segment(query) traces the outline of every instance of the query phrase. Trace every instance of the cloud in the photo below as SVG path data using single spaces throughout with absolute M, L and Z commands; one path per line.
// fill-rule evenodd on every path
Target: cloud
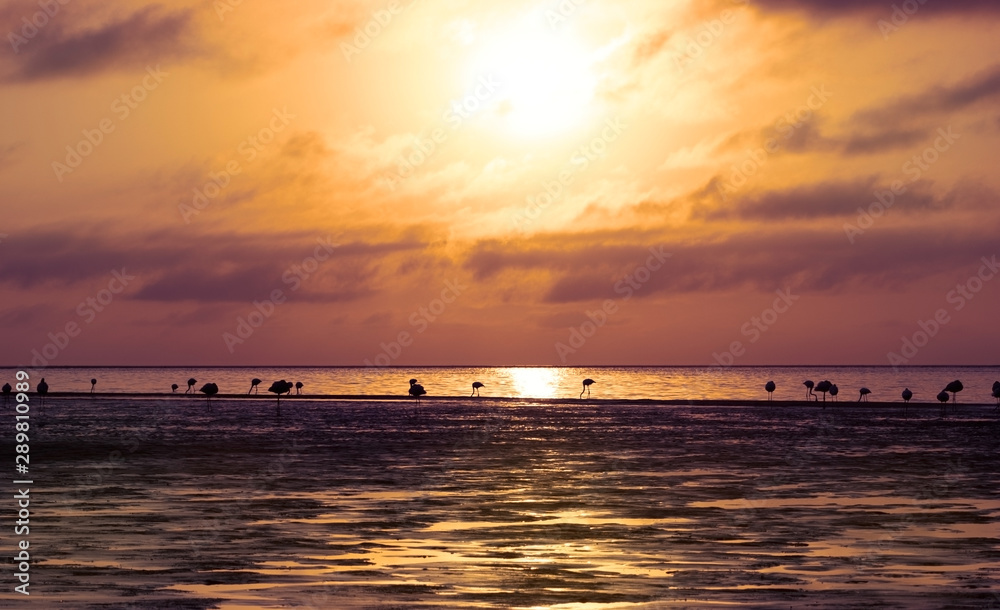
M 766 11 L 797 11 L 826 16 L 841 14 L 863 13 L 890 14 L 892 9 L 890 4 L 873 3 L 869 0 L 758 0 L 753 3 Z M 992 0 L 920 0 L 920 5 L 918 10 L 922 13 L 933 14 L 942 14 L 992 12 L 1000 12 L 1000 4 Z
M 182 236 L 169 232 L 128 237 L 91 230 L 54 228 L 21 233 L 11 238 L 11 249 L 0 261 L 0 281 L 25 289 L 49 285 L 66 286 L 110 278 L 111 271 L 125 269 L 128 274 L 137 276 L 138 287 L 129 291 L 129 298 L 146 301 L 246 302 L 267 297 L 273 289 L 283 289 L 287 294 L 292 286 L 302 285 L 296 299 L 304 301 L 333 302 L 354 299 L 377 290 L 379 274 L 374 271 L 393 255 L 422 249 L 424 244 L 411 240 L 380 242 L 351 242 L 323 252 L 331 257 L 314 268 L 302 263 L 321 249 L 317 240 L 326 236 L 299 233 L 282 235 L 234 234 Z
M 964 109 L 978 102 L 992 99 L 1000 95 L 1000 64 L 991 67 L 952 85 L 937 85 L 914 95 L 903 97 L 880 107 L 862 110 L 856 114 L 854 118 L 873 125 L 878 125 L 918 115 L 937 113 L 949 113 Z
M 141 68 L 149 64 L 163 63 L 179 56 L 187 56 L 195 52 L 192 9 L 169 12 L 157 5 L 149 5 L 126 17 L 115 19 L 83 31 L 70 31 L 59 21 L 54 20 L 39 30 L 37 36 L 22 46 L 18 55 L 11 55 L 11 71 L 5 78 L 11 81 L 34 81 L 53 78 L 85 76 L 109 70 Z
M 850 246 L 839 222 L 826 229 L 784 228 L 751 232 L 688 243 L 666 243 L 659 247 L 673 255 L 632 293 L 637 298 L 668 294 L 675 295 L 751 288 L 765 292 L 793 286 L 804 291 L 836 291 L 845 289 L 882 290 L 902 288 L 909 283 L 942 273 L 962 277 L 978 258 L 996 253 L 996 241 L 988 228 L 956 240 L 938 227 L 915 228 L 880 227 L 878 239 L 863 239 Z M 478 243 L 465 264 L 478 277 L 497 283 L 516 280 L 523 283 L 530 273 L 540 273 L 550 278 L 534 297 L 546 303 L 555 304 L 622 298 L 628 277 L 649 260 L 650 250 L 641 246 L 605 243 L 612 240 L 634 241 L 635 233 L 550 236 L 541 243 L 500 244 L 493 242 Z M 562 248 L 553 242 L 566 242 Z

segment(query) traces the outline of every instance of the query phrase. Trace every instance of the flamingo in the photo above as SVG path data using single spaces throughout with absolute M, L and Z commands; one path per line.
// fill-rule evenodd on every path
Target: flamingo
M 807 380 L 802 383 L 807 388 L 806 395 L 807 402 L 811 395 L 814 399 L 818 400 L 813 393 L 814 383 L 812 380 Z
M 201 387 L 199 391 L 203 393 L 207 396 L 207 401 L 210 410 L 211 408 L 211 397 L 219 392 L 218 384 L 212 383 L 206 383 Z
M 280 398 L 281 394 L 288 393 L 290 394 L 293 384 L 284 380 L 280 380 L 272 383 L 268 390 L 268 391 L 277 394 L 277 408 L 280 416 Z
M 815 389 L 823 394 L 823 401 L 825 404 L 826 393 L 830 391 L 832 387 L 832 383 L 828 380 L 825 380 L 818 383 L 815 387 Z
M 253 378 L 251 381 L 251 387 L 248 391 L 248 396 L 252 392 L 257 395 L 258 392 L 258 385 L 263 381 L 258 378 Z
M 589 399 L 590 395 L 590 386 L 596 382 L 593 379 L 587 378 L 582 381 L 583 387 L 583 392 L 582 390 L 580 396 L 581 400 L 584 392 L 586 392 Z
M 174 383 L 175 384 L 171 384 L 172 393 L 173 392 L 175 393 L 179 387 L 178 384 Z
M 470 394 L 470 398 L 473 395 L 479 395 L 479 389 L 486 386 L 484 384 L 478 381 L 474 382 L 473 382 L 472 386 L 473 390 L 473 394 Z
M 872 393 L 871 390 L 866 387 L 862 387 L 859 391 L 860 397 L 859 395 L 859 402 L 863 401 L 868 403 L 868 395 Z
M 946 405 L 950 398 L 946 390 L 942 390 L 936 397 L 941 404 L 941 413 L 946 415 Z
M 41 399 L 41 404 L 44 405 L 44 396 L 48 394 L 49 387 L 44 378 L 43 377 L 37 386 L 37 392 Z
M 836 384 L 832 384 L 830 390 L 830 394 L 834 401 L 838 401 L 837 397 L 839 393 L 839 389 L 837 385 Z
M 92 378 L 91 381 L 92 386 L 90 394 L 91 393 L 92 395 L 94 393 L 97 382 L 97 380 L 96 378 Z
M 427 393 L 423 386 L 417 383 L 418 379 L 410 379 L 409 384 L 410 386 L 408 392 L 410 395 L 414 396 L 417 402 L 419 403 L 420 396 L 424 395 Z
M 947 385 L 944 391 L 952 393 L 952 402 L 957 402 L 957 392 L 963 391 L 964 386 L 960 380 L 956 380 L 947 384 Z
M 995 381 L 992 387 L 992 396 L 997 399 L 997 408 L 1000 409 L 1000 381 Z M 5 394 L 9 394 L 9 385 L 5 385 L 4 390 Z
M 773 397 L 772 395 L 776 388 L 776 383 L 772 380 L 766 383 L 764 387 L 768 394 L 768 402 L 772 401 Z
M 187 382 L 188 388 L 185 393 L 186 394 L 192 392 L 193 392 L 193 388 L 197 381 L 195 378 L 190 378 Z
M 904 414 L 906 414 L 906 406 L 914 394 L 906 387 L 901 394 L 904 401 Z
M 4 398 L 5 405 L 8 401 L 9 397 L 12 392 L 12 387 L 9 383 L 5 383 L 2 388 L 2 391 Z
M 295 383 L 296 395 L 300 395 L 300 390 L 305 386 L 302 382 L 297 382 Z

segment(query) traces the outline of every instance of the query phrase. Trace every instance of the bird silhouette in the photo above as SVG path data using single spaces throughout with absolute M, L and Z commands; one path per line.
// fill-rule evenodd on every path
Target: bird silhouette
M 44 405 L 44 398 L 47 394 L 49 390 L 49 386 L 43 377 L 37 386 L 37 392 L 41 399 L 41 404 Z
M 768 394 L 768 402 L 772 401 L 773 397 L 772 395 L 776 388 L 776 383 L 772 380 L 766 383 L 764 387 Z
M 826 395 L 831 389 L 833 384 L 828 380 L 824 380 L 815 385 L 815 389 L 823 394 L 823 401 L 825 404 Z
M 297 382 L 295 383 L 296 395 L 299 395 L 301 390 L 304 386 L 305 385 L 301 382 Z
M 580 398 L 582 399 L 584 392 L 586 392 L 589 399 L 590 395 L 590 386 L 596 382 L 593 379 L 587 378 L 582 381 L 583 387 L 583 391 L 581 391 Z
M 188 388 L 185 393 L 186 394 L 192 392 L 193 392 L 193 388 L 197 381 L 195 378 L 190 378 L 187 382 Z
M 902 392 L 901 396 L 903 397 L 904 403 L 908 403 L 911 399 L 913 395 L 912 391 L 911 391 L 907 388 L 905 388 Z
M 830 390 L 829 389 L 830 394 L 833 399 L 833 401 L 838 401 L 837 397 L 839 393 L 839 389 L 837 385 L 836 384 L 832 384 Z
M 8 401 L 9 397 L 12 392 L 12 387 L 9 383 L 5 383 L 2 388 L 2 391 L 4 398 L 5 405 Z
M 427 393 L 423 386 L 419 384 L 417 379 L 409 379 L 409 388 L 408 392 L 410 395 L 415 397 L 417 403 L 419 403 L 420 396 L 422 396 Z
M 871 390 L 866 387 L 862 387 L 859 391 L 860 397 L 859 395 L 859 402 L 863 401 L 868 403 L 868 395 L 872 393 Z
M 813 392 L 814 384 L 813 380 L 807 380 L 802 383 L 806 388 L 806 400 L 808 401 L 810 397 L 818 401 L 818 399 Z
M 91 381 L 92 386 L 90 394 L 91 393 L 92 395 L 94 393 L 97 382 L 97 380 L 96 378 L 92 378 Z
M 175 393 L 179 387 L 178 384 L 174 383 L 175 384 L 171 384 L 172 393 L 173 392 Z
M 963 390 L 964 386 L 961 381 L 955 379 L 955 381 L 948 383 L 944 391 L 952 393 L 952 402 L 957 402 L 957 393 Z
M 248 396 L 252 392 L 257 395 L 258 392 L 258 385 L 263 381 L 258 378 L 253 378 L 251 381 L 251 387 L 248 391 Z
M 286 393 L 290 394 L 293 384 L 282 379 L 278 381 L 273 382 L 267 391 L 277 394 L 277 411 L 280 416 L 280 396 Z
M 201 387 L 199 391 L 203 393 L 207 396 L 207 404 L 211 410 L 211 397 L 219 392 L 218 384 L 212 383 L 206 383 Z
M 947 413 L 947 404 L 950 399 L 949 393 L 945 390 L 943 390 L 935 396 L 941 404 L 941 414 L 944 415 Z
M 992 387 L 992 396 L 997 399 L 997 407 L 1000 411 L 1000 381 L 995 381 Z M 9 385 L 5 385 L 4 390 L 5 394 L 9 394 Z
M 471 395 L 470 393 L 470 397 L 474 395 L 479 395 L 479 389 L 486 386 L 484 384 L 478 381 L 475 382 L 474 381 L 472 385 L 473 391 Z

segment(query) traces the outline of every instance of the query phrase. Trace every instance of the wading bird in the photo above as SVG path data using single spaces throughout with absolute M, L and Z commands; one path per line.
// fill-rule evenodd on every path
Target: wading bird
M 871 390 L 866 387 L 862 387 L 859 391 L 860 397 L 859 395 L 859 402 L 863 401 L 868 403 L 868 395 L 872 393 Z
M 475 382 L 474 381 L 472 385 L 473 391 L 471 395 L 470 393 L 470 397 L 474 395 L 479 395 L 479 389 L 486 386 L 484 384 L 478 381 Z
M 92 395 L 94 393 L 97 382 L 97 380 L 96 378 L 92 378 L 91 381 L 92 386 L 90 394 L 91 393 Z
M 946 406 L 950 398 L 948 393 L 946 390 L 942 390 L 936 397 L 941 404 L 941 413 L 942 415 L 946 414 Z
M 833 384 L 829 380 L 825 380 L 818 383 L 815 387 L 815 389 L 823 394 L 823 401 L 825 404 L 826 395 L 831 389 Z
M 423 386 L 417 383 L 418 379 L 409 379 L 409 388 L 408 392 L 412 397 L 413 395 L 418 403 L 419 403 L 420 396 L 424 395 L 427 393 Z
M 258 385 L 263 381 L 258 378 L 253 378 L 251 381 L 251 387 L 248 391 L 248 396 L 252 392 L 257 395 L 258 392 Z
M 802 383 L 806 388 L 806 400 L 808 401 L 810 397 L 815 398 L 813 399 L 819 400 L 818 399 L 813 392 L 814 384 L 813 380 L 807 380 Z
M 904 401 L 904 415 L 906 414 L 907 410 L 908 403 L 914 394 L 906 387 L 901 394 Z
M 295 383 L 296 395 L 299 395 L 301 390 L 304 386 L 305 385 L 301 382 L 297 382 Z
M 193 388 L 197 381 L 195 378 L 190 378 L 187 382 L 188 388 L 185 393 L 186 394 L 192 392 L 193 392 Z
M 12 387 L 9 383 L 5 383 L 2 388 L 2 391 L 4 398 L 5 405 L 8 401 L 9 397 L 12 392 Z M 997 403 L 1000 404 L 1000 402 Z
M 206 383 L 201 387 L 199 391 L 203 393 L 207 396 L 207 402 L 210 410 L 211 408 L 211 397 L 219 392 L 218 384 L 212 383 Z
M 277 408 L 280 416 L 280 396 L 285 393 L 290 394 L 293 384 L 284 380 L 280 380 L 272 383 L 268 390 L 268 391 L 277 394 Z
M 41 404 L 44 405 L 44 396 L 48 394 L 49 387 L 44 378 L 43 377 L 37 386 L 37 392 L 41 399 Z
M 992 387 L 992 396 L 997 399 L 997 409 L 1000 410 L 1000 381 L 995 381 Z M 5 394 L 9 394 L 9 385 L 5 385 L 4 390 Z
M 172 393 L 173 392 L 175 393 L 179 387 L 178 384 L 174 383 L 175 384 L 171 384 Z
M 830 389 L 830 394 L 833 400 L 834 401 L 838 401 L 837 397 L 839 393 L 839 389 L 837 385 L 833 383 Z
M 776 383 L 772 380 L 767 382 L 764 387 L 768 394 L 768 402 L 772 401 L 773 397 L 772 395 L 776 388 Z
M 955 381 L 948 383 L 945 389 L 946 392 L 952 393 L 952 402 L 957 402 L 957 393 L 963 390 L 964 386 L 961 381 L 955 379 Z
M 582 381 L 583 387 L 583 391 L 581 391 L 580 398 L 582 399 L 584 391 L 586 392 L 589 399 L 590 395 L 590 386 L 596 382 L 593 379 L 587 378 Z

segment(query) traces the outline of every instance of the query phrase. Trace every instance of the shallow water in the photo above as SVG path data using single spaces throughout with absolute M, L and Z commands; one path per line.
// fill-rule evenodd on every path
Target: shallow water
M 346 401 L 298 401 L 284 405 L 279 418 L 271 401 L 216 400 L 210 412 L 203 401 L 52 399 L 32 410 L 32 599 L 80 608 L 540 608 L 579 609 L 716 607 L 911 608 L 1000 608 L 1000 420 L 990 407 L 964 407 L 942 419 L 935 406 L 911 409 L 909 416 L 854 404 L 837 407 L 659 407 L 609 404 L 572 406 L 480 401 L 413 404 Z
M 195 389 L 207 382 L 217 383 L 222 394 L 244 394 L 251 388 L 250 380 L 256 377 L 264 380 L 258 391 L 265 394 L 271 382 L 280 379 L 303 382 L 306 395 L 407 395 L 409 378 L 417 378 L 432 396 L 470 396 L 472 382 L 477 380 L 487 385 L 481 391 L 482 397 L 531 398 L 578 398 L 584 377 L 596 380 L 591 389 L 593 398 L 614 399 L 719 400 L 727 399 L 758 400 L 768 398 L 763 386 L 769 379 L 777 383 L 774 400 L 801 400 L 805 398 L 804 380 L 830 380 L 840 387 L 840 401 L 858 401 L 861 386 L 873 390 L 869 400 L 902 402 L 901 391 L 908 387 L 914 394 L 914 402 L 935 402 L 935 396 L 952 380 L 961 379 L 967 388 L 958 397 L 961 402 L 992 403 L 992 383 L 1000 378 L 1000 367 L 906 367 L 895 371 L 890 367 L 611 367 L 580 368 L 564 367 L 424 367 L 402 368 L 357 367 L 218 367 L 214 368 L 114 367 L 99 368 L 53 367 L 32 374 L 32 388 L 44 376 L 53 392 L 90 392 L 92 378 L 98 379 L 97 391 L 108 393 L 167 393 L 174 382 L 185 392 L 188 378 L 198 379 Z M 13 382 L 16 369 L 0 369 L 0 378 Z

